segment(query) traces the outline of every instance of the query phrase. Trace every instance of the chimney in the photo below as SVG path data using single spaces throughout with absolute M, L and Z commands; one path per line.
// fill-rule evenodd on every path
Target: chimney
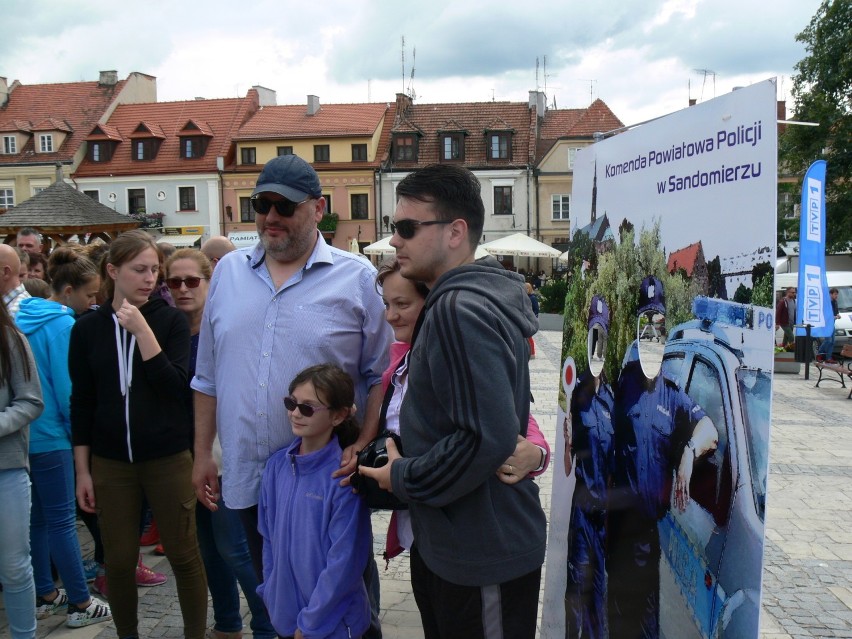
M 118 80 L 117 77 L 117 70 L 109 70 L 100 72 L 99 83 L 100 86 L 115 86 Z
M 546 109 L 546 100 L 544 92 L 531 90 L 529 93 L 529 108 L 531 109 L 535 108 L 537 117 L 542 118 L 544 117 Z
M 697 99 L 693 98 L 689 98 L 688 102 L 688 106 L 691 107 L 696 105 L 697 101 Z
M 318 96 L 312 95 L 307 95 L 307 115 L 312 116 L 316 114 L 320 109 L 320 100 Z
M 64 181 L 63 170 L 62 164 L 60 162 L 56 162 L 55 167 L 55 182 L 60 182 Z
M 6 77 L 0 76 L 0 108 L 4 107 L 8 101 L 10 92 L 9 91 L 7 79 Z
M 401 115 L 405 114 L 412 105 L 412 98 L 404 93 L 396 93 L 396 100 L 397 114 Z
M 259 85 L 255 85 L 251 87 L 258 93 L 259 99 L 259 106 L 261 107 L 277 105 L 277 100 L 276 91 Z

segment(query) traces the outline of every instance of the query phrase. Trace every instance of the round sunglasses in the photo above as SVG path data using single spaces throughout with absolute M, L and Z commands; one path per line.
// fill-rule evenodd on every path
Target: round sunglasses
M 165 282 L 170 289 L 179 289 L 184 283 L 188 289 L 193 289 L 198 287 L 203 279 L 208 279 L 201 277 L 192 276 L 184 278 L 172 277 L 166 279 Z
M 284 398 L 284 404 L 286 409 L 291 412 L 295 411 L 298 407 L 299 412 L 305 417 L 312 417 L 315 411 L 324 410 L 329 410 L 329 407 L 323 405 L 315 406 L 305 403 L 298 403 L 295 398 L 289 396 Z

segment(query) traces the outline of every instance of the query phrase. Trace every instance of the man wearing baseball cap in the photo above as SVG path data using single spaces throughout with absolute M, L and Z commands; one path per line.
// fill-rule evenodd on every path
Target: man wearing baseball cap
M 289 383 L 300 370 L 312 365 L 333 361 L 353 377 L 362 438 L 343 452 L 339 476 L 348 476 L 355 469 L 355 454 L 376 435 L 381 400 L 381 376 L 387 365 L 391 331 L 385 321 L 383 303 L 374 286 L 376 270 L 364 257 L 327 245 L 317 228 L 326 205 L 318 175 L 310 165 L 296 155 L 275 157 L 264 165 L 251 197 L 259 238 L 258 245 L 230 252 L 218 263 L 209 290 L 200 332 L 196 373 L 191 385 L 195 392 L 195 461 L 193 479 L 199 502 L 214 511 L 219 499 L 240 512 L 245 527 L 256 572 L 262 571 L 262 539 L 256 528 L 261 474 L 269 456 L 295 439 L 283 401 Z M 212 458 L 212 443 L 218 432 L 223 454 L 221 470 Z M 218 477 L 222 476 L 221 497 Z

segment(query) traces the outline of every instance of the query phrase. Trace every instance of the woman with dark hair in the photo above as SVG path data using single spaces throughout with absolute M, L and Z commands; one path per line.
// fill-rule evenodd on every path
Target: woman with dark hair
M 31 493 L 28 472 L 28 450 L 29 424 L 41 414 L 43 405 L 38 377 L 35 373 L 35 364 L 27 341 L 15 327 L 4 304 L 0 303 L 0 500 L 4 512 L 0 519 L 0 583 L 12 639 L 33 639 L 36 633 L 35 592 L 30 554 L 29 534 Z
M 187 639 L 203 639 L 206 625 L 207 591 L 195 530 L 195 495 L 191 480 L 191 421 L 186 401 L 187 371 L 190 354 L 190 332 L 185 315 L 160 299 L 149 299 L 156 285 L 160 261 L 154 242 L 143 230 L 125 232 L 113 241 L 101 269 L 107 279 L 107 302 L 96 311 L 81 317 L 72 329 L 69 356 L 72 383 L 71 420 L 77 478 L 77 500 L 83 511 L 98 512 L 106 557 L 106 573 L 112 610 L 119 638 L 138 637 L 136 566 L 138 561 L 139 519 L 143 496 L 149 501 L 157 521 L 166 554 L 174 572 Z
M 96 267 L 84 256 L 69 248 L 56 248 L 47 265 L 53 290 L 49 299 L 31 298 L 22 301 L 16 321 L 28 340 L 33 351 L 46 407 L 42 415 L 31 423 L 29 451 L 32 484 L 31 549 L 37 599 L 37 618 L 42 619 L 54 614 L 66 614 L 68 627 L 81 627 L 110 620 L 112 616 L 108 605 L 89 594 L 77 536 L 74 482 L 74 466 L 71 443 L 70 408 L 71 381 L 68 369 L 69 339 L 76 315 L 85 312 L 94 301 L 101 282 Z M 65 588 L 56 589 L 51 572 L 51 559 L 55 565 Z
M 28 275 L 28 279 L 39 279 L 50 283 L 50 279 L 48 271 L 48 263 L 46 258 L 41 253 L 29 254 Z

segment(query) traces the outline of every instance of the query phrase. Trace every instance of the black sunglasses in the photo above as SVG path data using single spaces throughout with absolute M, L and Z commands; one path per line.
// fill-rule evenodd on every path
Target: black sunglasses
M 390 224 L 390 229 L 392 233 L 396 233 L 403 239 L 409 239 L 413 238 L 419 226 L 442 225 L 451 224 L 453 220 L 442 220 L 420 221 L 409 219 L 403 219 Z
M 304 403 L 298 403 L 295 398 L 289 396 L 284 398 L 284 404 L 286 409 L 291 412 L 295 411 L 298 407 L 300 413 L 305 417 L 309 417 L 313 416 L 314 412 L 319 410 L 328 409 L 329 407 L 323 405 L 319 406 L 315 406 Z
M 297 207 L 312 198 L 310 196 L 299 202 L 294 202 L 290 200 L 286 199 L 275 201 L 255 195 L 251 200 L 252 207 L 257 214 L 267 215 L 273 207 L 278 214 L 283 217 L 288 218 L 293 216 Z
M 202 280 L 207 278 L 205 278 L 192 276 L 184 278 L 172 277 L 166 279 L 165 282 L 170 289 L 179 289 L 185 282 L 187 289 L 192 289 L 197 288 Z

